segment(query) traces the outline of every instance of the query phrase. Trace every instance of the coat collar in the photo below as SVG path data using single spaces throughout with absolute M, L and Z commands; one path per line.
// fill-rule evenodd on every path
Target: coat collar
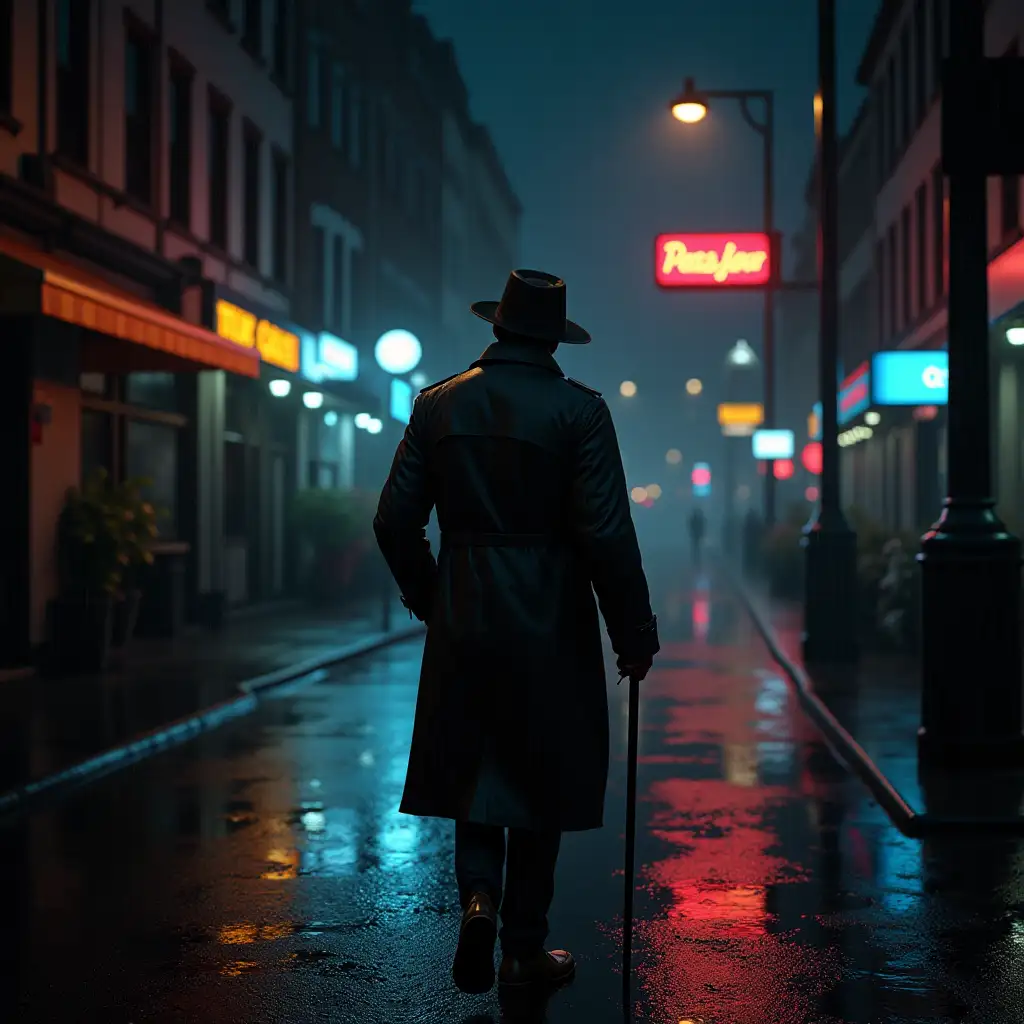
M 540 344 L 507 342 L 495 341 L 487 347 L 479 359 L 470 366 L 475 367 L 490 363 L 518 363 L 538 366 L 563 377 L 563 371 L 550 353 Z

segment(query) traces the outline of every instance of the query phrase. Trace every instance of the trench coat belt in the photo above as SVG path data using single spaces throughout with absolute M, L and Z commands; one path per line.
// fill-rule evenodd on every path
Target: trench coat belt
M 536 533 L 495 533 L 455 531 L 441 531 L 441 544 L 454 547 L 532 547 L 559 544 L 561 539 L 555 534 Z

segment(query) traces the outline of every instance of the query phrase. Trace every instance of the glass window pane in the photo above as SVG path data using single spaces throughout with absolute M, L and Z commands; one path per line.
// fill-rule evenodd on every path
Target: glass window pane
M 129 419 L 125 425 L 126 440 L 125 449 L 125 477 L 145 477 L 153 482 L 147 490 L 147 497 L 155 505 L 168 513 L 158 521 L 162 538 L 169 539 L 177 537 L 177 502 L 178 432 L 177 428 L 165 425 Z
M 126 376 L 125 399 L 127 403 L 168 412 L 178 412 L 178 400 L 175 377 L 170 373 L 133 373 Z

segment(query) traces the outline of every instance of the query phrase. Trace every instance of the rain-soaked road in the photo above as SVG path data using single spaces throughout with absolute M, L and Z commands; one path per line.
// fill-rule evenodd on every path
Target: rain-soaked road
M 450 985 L 449 957 L 458 922 L 451 863 L 452 825 L 397 815 L 414 703 L 419 643 L 409 643 L 338 671 L 322 685 L 278 695 L 250 718 L 86 788 L 0 834 L 5 885 L 0 1021 L 239 1024 L 330 1022 L 482 1022 L 503 1020 L 495 996 L 463 997 Z M 856 785 L 840 776 L 805 727 L 794 701 L 734 603 L 698 585 L 660 602 L 664 653 L 643 689 L 638 854 L 642 873 L 636 951 L 636 1020 L 653 1024 L 882 1024 L 924 1021 L 999 1024 L 1023 1020 L 1024 893 L 1020 844 L 979 840 L 924 845 L 897 835 Z M 610 684 L 617 747 L 605 830 L 565 838 L 551 939 L 577 953 L 579 977 L 533 1020 L 595 1024 L 621 1020 L 617 963 L 627 690 Z

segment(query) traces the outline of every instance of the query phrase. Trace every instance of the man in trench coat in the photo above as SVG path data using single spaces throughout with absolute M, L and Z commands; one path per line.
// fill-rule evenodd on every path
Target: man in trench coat
M 565 376 L 552 356 L 559 343 L 586 344 L 591 336 L 566 317 L 565 284 L 540 271 L 518 270 L 511 274 L 501 301 L 474 303 L 472 312 L 491 323 L 496 340 L 468 370 L 421 391 L 380 497 L 373 530 L 402 593 L 405 606 L 428 625 L 407 777 L 400 811 L 456 820 L 456 874 L 463 917 L 452 973 L 463 991 L 482 992 L 493 986 L 498 906 L 502 921 L 499 987 L 510 989 L 567 981 L 576 971 L 571 953 L 544 948 L 561 832 L 601 828 L 609 762 L 608 708 L 598 604 L 621 672 L 644 679 L 660 646 L 609 408 L 598 392 Z M 436 507 L 441 540 L 436 562 L 424 532 Z

